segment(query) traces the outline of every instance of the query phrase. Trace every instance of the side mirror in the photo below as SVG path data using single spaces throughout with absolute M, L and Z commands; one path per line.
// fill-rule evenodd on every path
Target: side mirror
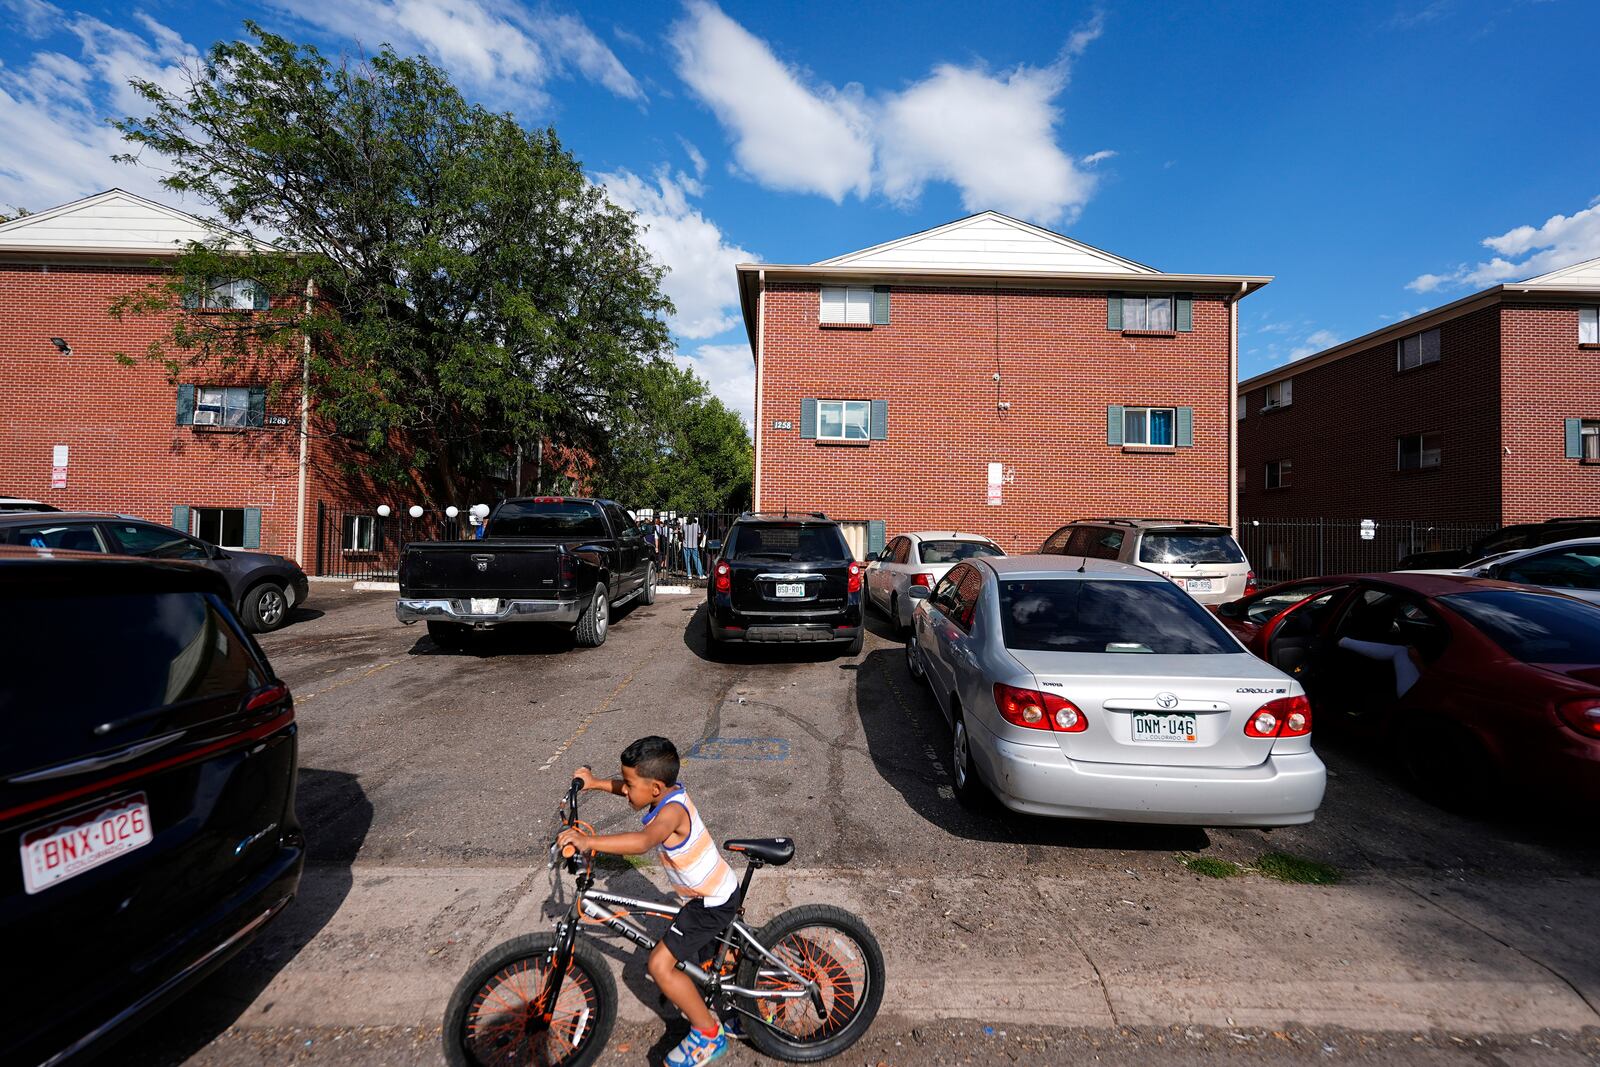
M 923 586 L 912 585 L 908 591 L 908 595 L 911 599 L 916 600 L 927 599 L 931 594 L 931 589 Z
M 879 560 L 881 554 L 874 552 L 866 554 L 862 562 L 870 564 Z
M 1238 601 L 1224 603 L 1216 606 L 1214 610 L 1217 615 L 1230 619 L 1237 618 L 1239 614 Z
M 207 545 L 206 550 L 210 559 L 215 560 L 223 560 L 229 558 L 225 552 L 221 547 L 214 545 Z

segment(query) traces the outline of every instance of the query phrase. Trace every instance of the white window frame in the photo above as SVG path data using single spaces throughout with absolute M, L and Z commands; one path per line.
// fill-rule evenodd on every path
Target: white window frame
M 1177 408 L 1168 406 L 1145 407 L 1141 406 L 1123 406 L 1123 444 L 1144 447 L 1167 448 L 1176 446 L 1177 428 Z M 1164 443 L 1154 443 L 1150 442 L 1151 413 L 1164 411 L 1171 414 L 1170 424 L 1172 440 Z M 1143 415 L 1143 440 L 1135 440 L 1129 431 L 1129 416 L 1136 413 Z
M 1440 358 L 1440 332 L 1438 327 L 1402 338 L 1396 342 L 1396 362 L 1397 370 L 1403 371 L 1438 362 Z
M 1580 307 L 1579 312 L 1579 319 L 1578 342 L 1582 344 L 1600 344 L 1600 307 Z
M 192 418 L 192 425 L 238 428 L 249 427 L 250 403 L 250 387 L 197 386 L 195 390 L 195 402 Z
M 1595 463 L 1600 462 L 1600 420 L 1584 419 L 1580 421 L 1580 461 L 1584 463 Z
M 1285 488 L 1292 487 L 1293 483 L 1292 473 L 1293 469 L 1292 460 L 1288 459 L 1268 460 L 1265 465 L 1264 487 L 1268 489 Z M 1274 482 L 1274 473 L 1278 478 Z
M 819 310 L 819 322 L 829 324 L 872 325 L 873 291 L 872 287 L 838 286 L 823 286 L 820 293 Z
M 1439 440 L 1441 435 L 1437 430 L 1403 435 L 1397 438 L 1396 471 L 1436 469 L 1442 465 L 1442 446 Z M 1410 440 L 1416 442 L 1417 464 L 1410 466 L 1406 466 L 1407 444 Z M 1433 438 L 1433 448 L 1429 448 L 1429 438 Z
M 256 310 L 256 297 L 263 287 L 253 279 L 243 278 L 234 278 L 214 282 L 209 280 L 199 289 L 195 299 L 195 308 L 202 310 Z
M 1126 295 L 1122 297 L 1122 330 L 1127 331 L 1171 332 L 1176 330 L 1176 300 L 1172 294 L 1151 294 L 1147 295 Z M 1165 304 L 1165 326 L 1152 321 L 1151 310 Z
M 872 439 L 871 410 L 872 405 L 870 400 L 835 400 L 817 400 L 817 439 L 824 441 L 847 442 L 868 442 Z M 862 437 L 850 436 L 846 429 L 851 425 L 846 414 L 856 407 L 865 413 L 859 423 L 863 431 Z M 835 435 L 824 432 L 824 427 L 827 421 L 824 415 L 825 409 L 838 408 L 840 433 Z
M 1265 397 L 1262 412 L 1292 406 L 1292 377 L 1277 382 L 1269 383 L 1265 388 Z
M 189 533 L 198 538 L 226 549 L 243 550 L 246 507 L 190 507 L 190 528 Z M 223 541 L 221 536 L 226 526 L 225 516 L 226 512 L 239 512 L 239 544 L 230 544 Z M 213 512 L 217 514 L 216 537 L 208 537 L 206 532 L 201 529 L 203 512 Z
M 377 519 L 376 515 L 356 514 L 347 514 L 345 518 L 346 528 L 341 531 L 341 541 L 343 552 L 376 552 L 376 541 Z

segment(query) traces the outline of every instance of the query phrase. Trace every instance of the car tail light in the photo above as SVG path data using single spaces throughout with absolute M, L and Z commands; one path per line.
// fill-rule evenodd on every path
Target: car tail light
M 290 696 L 289 688 L 281 683 L 274 683 L 265 688 L 258 691 L 248 699 L 244 709 L 246 713 L 258 712 L 288 700 Z
M 911 576 L 911 585 L 927 588 L 931 588 L 934 583 L 934 575 L 926 573 L 918 573 Z
M 1565 702 L 1557 706 L 1558 714 L 1567 725 L 1579 733 L 1592 738 L 1600 738 L 1600 700 L 1589 698 Z
M 719 561 L 714 568 L 714 589 L 720 593 L 727 593 L 731 591 L 731 566 L 725 561 Z
M 998 683 L 994 687 L 994 696 L 998 711 L 1006 721 L 1019 727 L 1060 732 L 1083 732 L 1087 727 L 1087 720 L 1079 708 L 1071 702 L 1059 696 Z
M 1256 573 L 1252 570 L 1247 573 L 1243 595 L 1247 596 L 1256 593 L 1259 589 Z
M 862 586 L 862 569 L 860 563 L 856 561 L 851 561 L 848 570 L 848 577 L 847 592 L 854 593 L 860 591 Z
M 1245 726 L 1246 736 L 1261 738 L 1280 738 L 1304 736 L 1311 732 L 1312 721 L 1310 701 L 1302 695 L 1276 699 L 1263 705 L 1251 715 Z
M 536 496 L 533 500 L 534 503 L 564 503 L 566 498 L 559 496 Z

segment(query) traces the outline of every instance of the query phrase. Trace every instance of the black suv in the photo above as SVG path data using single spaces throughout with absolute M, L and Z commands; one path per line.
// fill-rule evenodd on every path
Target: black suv
M 863 643 L 863 565 L 854 559 L 838 523 L 821 515 L 746 514 L 740 516 L 729 532 L 707 582 L 707 646 L 713 658 L 727 643 L 840 643 L 845 655 L 858 655 Z
M 1510 525 L 1478 539 L 1463 549 L 1420 552 L 1402 558 L 1395 569 L 1404 570 L 1458 568 L 1488 556 L 1579 538 L 1600 537 L 1600 516 L 1556 517 L 1543 522 Z
M 9 858 L 0 870 L 0 988 L 6 989 L 0 1063 L 33 1064 L 74 1059 L 200 980 L 244 946 L 295 895 L 304 860 L 304 842 L 294 809 L 297 739 L 293 700 L 233 611 L 231 591 L 221 577 L 193 564 L 0 546 L 0 593 L 15 624 L 7 629 L 5 681 L 0 687 L 0 853 Z

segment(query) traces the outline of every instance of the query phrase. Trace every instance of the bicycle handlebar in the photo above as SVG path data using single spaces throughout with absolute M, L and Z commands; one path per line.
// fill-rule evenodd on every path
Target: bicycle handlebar
M 571 827 L 575 825 L 577 820 L 577 798 L 583 787 L 582 779 L 574 777 L 570 783 L 565 803 L 564 818 L 566 827 Z M 560 854 L 562 859 L 570 860 L 576 856 L 576 849 L 570 845 L 562 848 Z

